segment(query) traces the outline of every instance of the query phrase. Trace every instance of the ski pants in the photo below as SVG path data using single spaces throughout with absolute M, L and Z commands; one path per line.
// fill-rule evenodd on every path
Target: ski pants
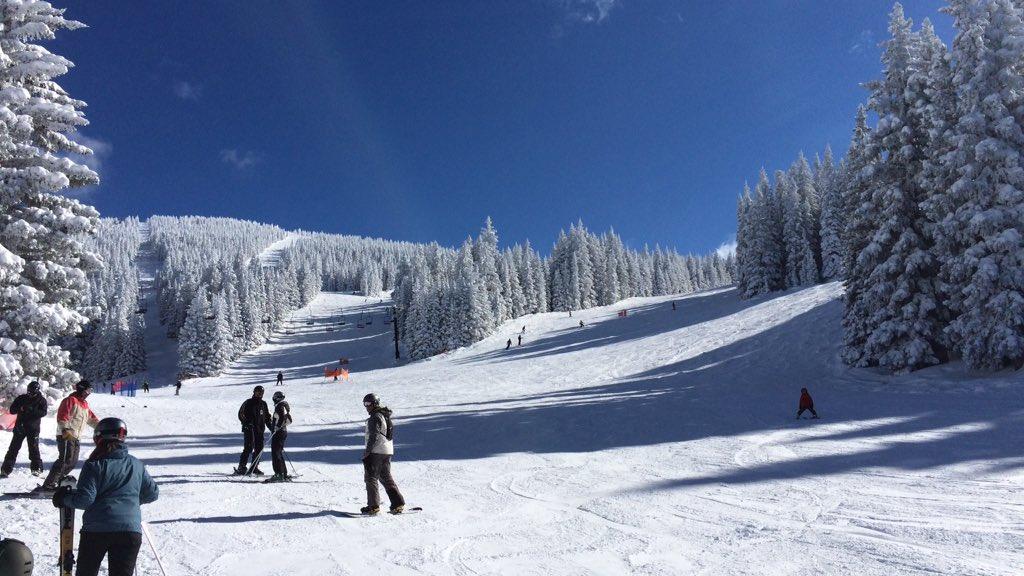
M 39 451 L 39 436 L 38 431 L 33 434 L 15 426 L 13 432 L 13 436 L 0 470 L 3 474 L 10 474 L 14 467 L 15 463 L 23 442 L 27 439 L 30 463 L 32 472 L 42 471 L 43 467 Z
M 813 406 L 805 408 L 800 408 L 798 411 L 797 416 L 798 418 L 803 414 L 805 410 L 809 410 L 811 414 L 815 417 L 819 417 L 818 416 L 816 412 L 813 407 Z
M 265 444 L 264 431 L 263 427 L 249 426 L 243 426 L 242 431 L 244 438 L 244 442 L 243 451 L 240 457 L 239 464 L 239 468 L 247 468 L 250 462 L 255 462 L 262 452 Z
M 58 457 L 54 463 L 43 485 L 47 487 L 56 487 L 59 481 L 72 472 L 77 464 L 80 450 L 80 441 L 77 439 L 66 440 L 58 437 L 57 441 L 58 453 Z
M 392 508 L 405 505 L 405 501 L 398 487 L 391 474 L 390 465 L 391 455 L 377 454 L 371 454 L 363 460 L 364 468 L 364 479 L 366 484 L 368 503 L 369 507 L 379 507 L 380 501 L 378 483 L 383 484 Z
M 135 573 L 136 562 L 141 545 L 142 535 L 134 532 L 93 532 L 81 531 L 77 562 L 76 576 L 97 576 L 104 556 L 107 556 L 108 572 L 109 576 L 131 576 Z
M 275 474 L 287 474 L 287 469 L 284 454 L 284 447 L 287 436 L 287 429 L 282 429 L 272 434 L 271 439 L 272 461 L 273 469 Z

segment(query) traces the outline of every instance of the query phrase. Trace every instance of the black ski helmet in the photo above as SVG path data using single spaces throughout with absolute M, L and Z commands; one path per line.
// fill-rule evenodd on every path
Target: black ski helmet
M 12 539 L 5 539 L 0 542 L 0 576 L 31 576 L 33 571 L 34 561 L 32 553 L 28 547 L 20 541 Z
M 256 385 L 253 390 L 253 394 L 254 396 L 258 395 L 262 395 L 264 392 L 264 387 L 260 385 Z
M 75 390 L 78 392 L 89 390 L 91 390 L 92 386 L 88 380 L 84 379 L 80 381 L 75 385 Z
M 40 384 L 36 381 L 33 381 L 28 384 L 27 389 L 29 393 L 35 393 L 39 392 L 40 388 Z
M 380 399 L 374 393 L 370 393 L 364 396 L 363 401 L 364 406 L 369 407 L 375 407 L 380 405 Z
M 127 427 L 124 421 L 118 418 L 112 417 L 108 417 L 99 421 L 94 430 L 94 441 L 98 442 L 101 440 L 124 442 L 127 436 Z
M 278 391 L 273 394 L 272 398 L 274 402 L 279 402 L 283 400 L 284 400 L 285 396 L 282 392 Z

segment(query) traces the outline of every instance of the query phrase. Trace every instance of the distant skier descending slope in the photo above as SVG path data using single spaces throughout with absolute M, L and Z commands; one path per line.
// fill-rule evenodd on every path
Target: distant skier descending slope
M 255 386 L 252 397 L 243 402 L 238 412 L 238 418 L 242 426 L 242 432 L 244 439 L 244 445 L 235 474 L 246 474 L 249 470 L 247 465 L 251 460 L 254 465 L 251 473 L 260 477 L 264 473 L 257 467 L 265 442 L 264 432 L 265 428 L 273 428 L 268 406 L 263 399 L 264 391 L 263 386 Z
M 0 469 L 0 478 L 5 478 L 12 472 L 23 441 L 27 440 L 31 470 L 33 474 L 40 474 L 43 468 L 39 450 L 40 420 L 47 414 L 47 403 L 45 398 L 40 392 L 40 384 L 34 381 L 29 384 L 27 393 L 18 396 L 10 406 L 10 413 L 17 415 L 17 420 L 13 430 L 13 435 L 6 456 Z
M 283 374 L 280 370 L 277 374 L 276 379 L 276 386 L 284 385 L 283 384 L 284 378 Z
M 54 507 L 71 507 L 84 510 L 76 576 L 97 576 L 103 559 L 107 557 L 109 576 L 132 576 L 135 572 L 136 559 L 141 545 L 142 524 L 141 519 L 141 505 L 156 501 L 159 495 L 158 487 L 139 460 L 129 454 L 124 444 L 127 434 L 127 426 L 119 418 L 105 418 L 97 424 L 94 434 L 95 449 L 85 463 L 76 488 L 62 487 L 53 496 Z
M 804 411 L 810 411 L 813 419 L 819 417 L 814 408 L 813 400 L 808 391 L 807 388 L 802 388 L 799 403 L 799 408 L 796 417 L 798 419 L 800 418 Z
M 393 441 L 394 429 L 391 419 L 391 409 L 381 405 L 380 399 L 373 393 L 364 396 L 363 405 L 369 415 L 366 423 L 365 446 L 362 460 L 364 465 L 364 479 L 366 484 L 368 504 L 360 510 L 365 514 L 377 514 L 380 510 L 380 501 L 378 483 L 383 484 L 390 502 L 390 512 L 401 513 L 405 506 L 405 501 L 391 474 L 390 463 L 394 452 Z

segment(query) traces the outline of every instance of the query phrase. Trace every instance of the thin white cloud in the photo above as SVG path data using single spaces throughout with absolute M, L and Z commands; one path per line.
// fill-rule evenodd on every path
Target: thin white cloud
M 724 258 L 735 254 L 737 246 L 735 235 L 732 235 L 729 239 L 722 243 L 716 250 L 716 252 L 720 257 Z
M 73 135 L 73 140 L 91 149 L 93 153 L 90 155 L 72 155 L 75 160 L 86 165 L 96 172 L 101 172 L 104 163 L 110 156 L 112 152 L 112 144 L 108 141 L 97 138 L 90 137 L 80 133 L 77 133 Z
M 856 41 L 849 47 L 849 53 L 858 54 L 863 54 L 870 50 L 874 49 L 877 45 L 873 31 L 867 29 L 862 30 Z
M 564 8 L 569 19 L 585 23 L 600 23 L 607 19 L 612 10 L 620 3 L 619 0 L 560 0 Z
M 225 163 L 233 166 L 239 170 L 244 170 L 254 165 L 259 161 L 259 157 L 252 151 L 240 151 L 237 149 L 225 149 L 220 152 L 220 159 Z
M 191 83 L 187 81 L 178 81 L 174 83 L 173 90 L 175 95 L 182 100 L 189 100 L 196 101 L 202 96 L 202 86 L 197 84 Z

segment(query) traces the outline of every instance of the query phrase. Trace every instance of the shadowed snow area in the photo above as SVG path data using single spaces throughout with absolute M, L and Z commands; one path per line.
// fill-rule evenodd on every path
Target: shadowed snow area
M 170 574 L 224 575 L 581 574 L 1024 574 L 1024 373 L 967 374 L 956 364 L 897 378 L 845 367 L 838 360 L 841 285 L 830 284 L 742 302 L 731 289 L 680 297 L 673 312 L 670 298 L 643 298 L 573 314 L 549 313 L 509 321 L 497 334 L 473 346 L 417 363 L 396 362 L 384 300 L 325 293 L 294 315 L 269 343 L 241 357 L 222 377 L 186 381 L 180 398 L 168 386 L 135 398 L 91 397 L 96 413 L 128 420 L 132 452 L 144 460 L 161 487 L 161 499 L 143 509 Z M 294 484 L 264 484 L 228 477 L 242 446 L 236 411 L 257 383 L 272 393 L 280 369 L 295 421 L 288 435 L 288 455 L 301 476 Z M 392 469 L 410 506 L 424 506 L 424 513 L 402 517 L 347 518 L 365 502 L 361 463 L 364 393 L 374 391 L 396 412 L 396 455 Z M 3 500 L 4 535 L 29 541 L 41 567 L 56 563 L 57 514 L 47 501 Z M 809 387 L 822 420 L 794 420 L 800 387 Z M 20 466 L 4 490 L 30 489 L 37 482 Z M 348 357 L 351 379 L 333 382 L 322 375 Z M 153 555 L 144 547 L 139 560 L 140 574 L 157 573 Z M 51 462 L 56 450 L 48 439 L 43 456 Z

